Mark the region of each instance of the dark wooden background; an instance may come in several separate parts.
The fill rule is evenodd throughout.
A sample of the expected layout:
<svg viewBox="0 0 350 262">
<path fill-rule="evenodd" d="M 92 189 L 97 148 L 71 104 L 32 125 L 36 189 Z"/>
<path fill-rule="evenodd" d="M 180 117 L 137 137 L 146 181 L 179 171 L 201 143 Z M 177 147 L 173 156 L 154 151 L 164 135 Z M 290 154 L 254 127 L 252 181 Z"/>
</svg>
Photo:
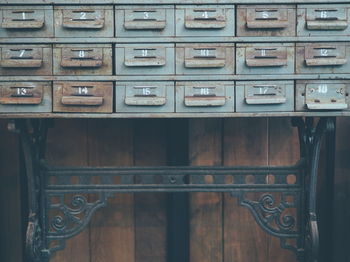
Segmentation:
<svg viewBox="0 0 350 262">
<path fill-rule="evenodd" d="M 55 120 L 55 128 L 50 129 L 47 146 L 47 156 L 51 164 L 62 165 L 82 165 L 95 166 L 166 165 L 186 162 L 191 165 L 283 165 L 294 164 L 299 156 L 297 135 L 288 118 L 245 118 L 239 119 L 195 119 L 99 120 Z M 109 205 L 95 214 L 88 229 L 78 236 L 68 241 L 65 250 L 57 253 L 51 261 L 60 262 L 167 262 L 167 233 L 169 226 L 167 219 L 167 194 L 119 194 L 109 201 Z M 296 262 L 295 258 L 291 252 L 280 249 L 278 240 L 268 235 L 257 226 L 248 210 L 237 205 L 237 200 L 225 194 L 213 193 L 196 193 L 189 196 L 189 213 L 190 217 L 189 236 L 190 262 Z M 23 262 L 23 228 L 21 224 L 21 196 L 19 172 L 19 142 L 16 135 L 8 132 L 6 129 L 7 121 L 0 120 L 0 261 L 9 262 Z M 338 118 L 337 123 L 335 197 L 333 210 L 323 204 L 328 200 L 320 196 L 321 214 L 334 213 L 333 234 L 333 257 L 331 262 L 350 262 L 350 119 Z M 322 171 L 319 188 L 321 194 L 324 190 L 325 175 Z M 323 229 L 331 225 L 322 224 Z M 325 252 L 326 246 L 321 249 Z"/>
</svg>

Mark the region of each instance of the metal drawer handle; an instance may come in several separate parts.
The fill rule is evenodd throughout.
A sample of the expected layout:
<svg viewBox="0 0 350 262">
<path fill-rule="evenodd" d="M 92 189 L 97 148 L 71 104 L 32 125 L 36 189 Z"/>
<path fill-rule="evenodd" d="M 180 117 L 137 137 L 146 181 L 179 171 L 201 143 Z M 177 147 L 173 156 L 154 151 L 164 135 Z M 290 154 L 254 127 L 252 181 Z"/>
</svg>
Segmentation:
<svg viewBox="0 0 350 262">
<path fill-rule="evenodd" d="M 9 105 L 16 105 L 20 104 L 25 105 L 36 105 L 41 104 L 42 100 L 42 90 L 36 90 L 37 94 L 38 95 L 34 95 L 33 91 L 34 87 L 30 86 L 11 86 L 10 88 L 12 92 L 12 93 L 6 96 L 4 96 L 0 97 L 0 104 Z"/>
<path fill-rule="evenodd" d="M 36 12 L 33 10 L 19 10 L 17 11 L 12 11 L 12 14 L 21 14 L 21 18 L 5 18 L 1 25 L 2 28 L 9 29 L 40 29 L 44 27 L 44 18 L 36 19 L 31 18 L 27 17 L 27 14 L 32 14 Z"/>
<path fill-rule="evenodd" d="M 124 24 L 124 28 L 128 30 L 161 30 L 165 29 L 166 25 L 166 21 L 158 18 L 152 17 L 151 14 L 156 13 L 158 12 L 154 10 L 134 10 L 133 13 L 142 13 L 142 17 L 138 18 L 133 18 L 135 19 L 125 21 Z"/>
<path fill-rule="evenodd" d="M 77 18 L 72 17 L 66 13 L 64 12 L 66 11 L 62 10 L 63 14 L 62 28 L 63 27 L 69 29 L 102 29 L 104 26 L 104 17 L 95 17 L 91 18 L 87 17 L 87 14 L 95 13 L 95 11 L 91 10 L 72 11 L 73 14 L 79 14 L 79 17 Z"/>
</svg>

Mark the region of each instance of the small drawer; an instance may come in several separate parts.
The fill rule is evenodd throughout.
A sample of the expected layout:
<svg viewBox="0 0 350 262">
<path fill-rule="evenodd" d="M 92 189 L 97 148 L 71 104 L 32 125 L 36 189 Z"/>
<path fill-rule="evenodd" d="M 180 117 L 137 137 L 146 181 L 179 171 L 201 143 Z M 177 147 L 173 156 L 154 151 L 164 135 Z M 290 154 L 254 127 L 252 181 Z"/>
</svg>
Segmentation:
<svg viewBox="0 0 350 262">
<path fill-rule="evenodd" d="M 1 6 L 0 13 L 0 38 L 5 37 L 41 37 L 39 38 L 53 37 L 53 13 L 52 6 L 34 6 L 30 5 L 28 6 L 24 5 L 22 6 Z"/>
<path fill-rule="evenodd" d="M 350 73 L 350 65 L 349 61 L 350 47 L 350 43 L 298 43 L 296 49 L 297 53 L 296 64 L 296 72 L 300 74 L 307 73 Z"/>
<path fill-rule="evenodd" d="M 321 5 L 298 5 L 298 15 L 297 32 L 298 36 L 321 36 L 344 35 L 350 36 L 350 26 L 349 22 L 350 16 L 350 4 L 337 4 L 325 5 L 319 4 Z"/>
<path fill-rule="evenodd" d="M 296 7 L 293 5 L 281 5 L 277 6 L 261 5 L 239 5 L 237 8 L 237 36 L 270 36 L 274 37 L 287 36 L 295 36 L 296 34 L 295 30 L 296 24 Z"/>
<path fill-rule="evenodd" d="M 54 45 L 53 51 L 54 57 L 54 74 L 57 75 L 112 75 L 112 50 L 111 45 L 107 45 L 99 44 L 91 45 L 68 44 L 64 45 Z"/>
<path fill-rule="evenodd" d="M 201 75 L 212 74 L 234 74 L 234 70 L 235 52 L 234 44 L 177 44 L 176 49 L 176 74 L 182 75 L 185 74 Z"/>
<path fill-rule="evenodd" d="M 236 112 L 270 112 L 274 111 L 281 112 L 289 112 L 294 111 L 294 81 L 237 81 L 236 84 Z"/>
<path fill-rule="evenodd" d="M 58 37 L 114 37 L 114 30 L 113 26 L 114 22 L 113 6 L 83 6 L 55 6 L 54 14 L 55 18 L 55 36 Z"/>
<path fill-rule="evenodd" d="M 198 36 L 221 37 L 229 37 L 235 35 L 235 10 L 234 5 L 180 5 L 176 7 L 176 36 Z"/>
<path fill-rule="evenodd" d="M 174 56 L 174 44 L 116 44 L 116 75 L 171 75 L 175 73 Z"/>
<path fill-rule="evenodd" d="M 0 45 L 0 75 L 52 75 L 52 48 L 48 45 Z"/>
<path fill-rule="evenodd" d="M 265 44 L 237 44 L 237 60 L 236 64 L 237 68 L 237 74 L 294 74 L 294 63 L 295 59 L 294 44 L 286 44 L 272 43 L 268 44 L 264 43 Z"/>
<path fill-rule="evenodd" d="M 116 103 L 116 112 L 153 113 L 159 113 L 174 112 L 174 82 L 117 82 L 115 91 Z"/>
<path fill-rule="evenodd" d="M 115 20 L 116 35 L 118 37 L 170 37 L 175 35 L 174 16 L 174 7 L 167 5 L 160 5 L 155 7 L 147 5 L 134 6 L 116 6 L 116 22 Z"/>
<path fill-rule="evenodd" d="M 52 103 L 51 99 L 52 95 L 51 86 L 51 82 L 0 82 L 0 113 L 10 112 L 17 113 L 47 112 L 51 112 L 52 108 Z"/>
<path fill-rule="evenodd" d="M 56 112 L 74 112 L 105 113 L 112 113 L 113 109 L 113 82 L 54 82 L 53 111 Z"/>
<path fill-rule="evenodd" d="M 215 113 L 226 112 L 234 112 L 234 82 L 222 82 L 203 81 L 199 82 L 176 82 L 176 112 L 194 112 L 198 113 L 205 112 L 211 112 Z"/>
<path fill-rule="evenodd" d="M 325 110 L 329 111 L 334 110 L 350 110 L 350 102 L 349 98 L 350 86 L 350 81 L 326 80 L 301 80 L 297 81 L 296 90 L 296 111 L 306 111 Z"/>
</svg>

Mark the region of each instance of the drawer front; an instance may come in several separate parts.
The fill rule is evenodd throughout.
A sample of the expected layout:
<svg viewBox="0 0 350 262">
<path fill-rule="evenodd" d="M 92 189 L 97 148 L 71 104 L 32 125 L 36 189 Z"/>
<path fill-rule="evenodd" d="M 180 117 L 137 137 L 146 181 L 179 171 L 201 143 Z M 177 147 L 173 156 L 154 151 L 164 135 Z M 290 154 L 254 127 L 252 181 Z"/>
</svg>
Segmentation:
<svg viewBox="0 0 350 262">
<path fill-rule="evenodd" d="M 116 6 L 116 22 L 115 20 L 116 35 L 118 37 L 169 37 L 175 35 L 174 16 L 174 6 L 161 5 L 154 7 L 146 5 L 140 6 Z"/>
<path fill-rule="evenodd" d="M 115 91 L 116 103 L 116 112 L 153 113 L 159 113 L 174 112 L 174 82 L 117 82 Z"/>
<path fill-rule="evenodd" d="M 235 35 L 235 10 L 233 5 L 180 5 L 176 7 L 176 36 L 196 36 L 227 37 Z"/>
<path fill-rule="evenodd" d="M 249 6 L 243 5 L 239 5 L 237 8 L 237 35 L 240 36 L 295 36 L 296 18 L 296 8 L 294 5 L 286 6 L 278 6 L 256 5 Z"/>
<path fill-rule="evenodd" d="M 176 112 L 211 112 L 215 113 L 220 112 L 234 112 L 234 82 L 222 82 L 202 81 L 200 82 L 176 82 Z"/>
<path fill-rule="evenodd" d="M 284 112 L 289 112 L 294 111 L 294 81 L 237 81 L 236 84 L 236 111 L 239 112 Z"/>
<path fill-rule="evenodd" d="M 51 102 L 52 93 L 51 82 L 0 82 L 0 112 L 26 113 L 37 112 L 51 112 L 52 108 L 52 100 Z"/>
<path fill-rule="evenodd" d="M 297 81 L 296 90 L 296 111 L 310 111 L 325 110 L 329 111 L 336 110 L 350 110 L 350 102 L 349 98 L 350 86 L 350 81 L 324 80 L 310 80 L 306 81 Z"/>
<path fill-rule="evenodd" d="M 113 6 L 55 6 L 54 14 L 55 18 L 55 33 L 56 37 L 113 37 L 114 33 L 114 28 L 113 27 L 114 21 Z"/>
<path fill-rule="evenodd" d="M 53 112 L 77 112 L 82 113 L 86 112 L 93 113 L 112 113 L 113 109 L 113 82 L 54 82 L 53 91 L 54 89 L 54 95 Z"/>
<path fill-rule="evenodd" d="M 294 74 L 294 63 L 295 57 L 294 48 L 294 44 L 281 44 L 275 43 L 267 44 L 237 44 L 237 58 L 236 62 L 237 70 L 237 74 Z"/>
<path fill-rule="evenodd" d="M 119 75 L 171 75 L 175 73 L 174 56 L 174 44 L 116 44 L 116 74 Z"/>
<path fill-rule="evenodd" d="M 176 74 L 182 75 L 183 74 L 192 74 L 196 75 L 207 74 L 234 74 L 235 49 L 233 44 L 178 44 L 176 48 Z"/>
<path fill-rule="evenodd" d="M 53 37 L 53 11 L 51 6 L 39 6 L 1 6 L 0 13 L 0 37 L 42 37 Z"/>
<path fill-rule="evenodd" d="M 297 45 L 296 72 L 301 74 L 304 73 L 350 73 L 350 65 L 349 60 L 350 48 L 350 44 L 346 43 L 301 43 Z"/>
<path fill-rule="evenodd" d="M 57 75 L 112 75 L 112 49 L 110 45 L 85 45 L 72 44 L 68 45 L 55 45 L 53 49 L 54 59 L 54 74 Z"/>
<path fill-rule="evenodd" d="M 298 19 L 297 34 L 300 36 L 320 36 L 343 35 L 350 36 L 350 26 L 349 22 L 350 16 L 350 4 L 333 4 L 331 5 L 302 5 L 298 6 Z"/>
<path fill-rule="evenodd" d="M 48 45 L 0 45 L 0 53 L 1 57 L 0 64 L 0 75 L 52 75 L 52 48 Z"/>
</svg>

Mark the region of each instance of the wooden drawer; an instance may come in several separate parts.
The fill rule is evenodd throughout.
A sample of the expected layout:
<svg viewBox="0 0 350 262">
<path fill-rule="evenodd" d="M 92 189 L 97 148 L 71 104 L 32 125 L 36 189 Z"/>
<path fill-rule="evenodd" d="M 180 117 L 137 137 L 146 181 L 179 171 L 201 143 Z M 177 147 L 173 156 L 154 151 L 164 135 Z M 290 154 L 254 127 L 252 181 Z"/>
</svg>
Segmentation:
<svg viewBox="0 0 350 262">
<path fill-rule="evenodd" d="M 0 82 L 0 112 L 26 113 L 41 112 L 52 112 L 52 91 L 51 82 Z"/>
<path fill-rule="evenodd" d="M 1 6 L 0 11 L 0 38 L 5 37 L 38 37 L 42 38 L 53 37 L 54 33 L 53 24 L 53 13 L 52 6 L 30 5 L 24 5 L 22 6 Z"/>
<path fill-rule="evenodd" d="M 201 82 L 176 82 L 176 112 L 194 112 L 198 113 L 205 112 L 219 113 L 220 112 L 234 112 L 234 81 L 225 82 L 199 81 Z"/>
<path fill-rule="evenodd" d="M 112 49 L 111 45 L 101 44 L 64 44 L 62 45 L 55 45 L 53 49 L 54 61 L 54 75 L 112 75 Z"/>
<path fill-rule="evenodd" d="M 0 75 L 52 75 L 52 49 L 50 45 L 0 45 Z"/>
<path fill-rule="evenodd" d="M 91 113 L 112 113 L 113 109 L 113 82 L 54 82 L 53 88 L 54 92 L 53 97 L 53 112 L 68 112 Z"/>
<path fill-rule="evenodd" d="M 269 37 L 292 36 L 296 36 L 296 7 L 293 5 L 271 5 L 239 5 L 237 8 L 237 36 L 262 36 Z"/>
<path fill-rule="evenodd" d="M 105 5 L 97 6 L 55 6 L 54 14 L 55 18 L 55 37 L 114 37 L 114 15 L 113 6 Z"/>
</svg>

